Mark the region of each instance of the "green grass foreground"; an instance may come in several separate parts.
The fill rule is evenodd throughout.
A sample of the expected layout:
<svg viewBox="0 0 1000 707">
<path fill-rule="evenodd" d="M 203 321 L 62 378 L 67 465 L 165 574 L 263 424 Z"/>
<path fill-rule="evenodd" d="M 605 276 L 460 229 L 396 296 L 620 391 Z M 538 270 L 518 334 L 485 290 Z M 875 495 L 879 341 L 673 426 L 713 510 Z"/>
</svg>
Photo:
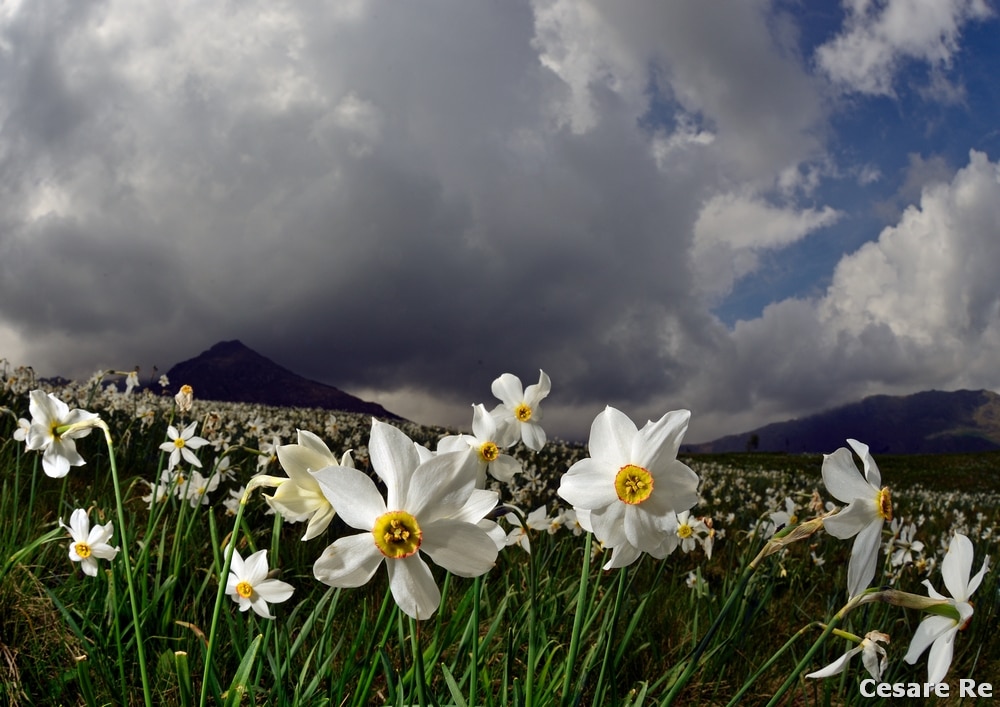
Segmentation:
<svg viewBox="0 0 1000 707">
<path fill-rule="evenodd" d="M 683 457 L 700 476 L 702 501 L 692 514 L 710 519 L 715 538 L 710 559 L 703 545 L 656 560 L 646 556 L 624 570 L 601 571 L 608 555 L 571 526 L 559 523 L 556 490 L 560 477 L 587 449 L 550 441 L 540 453 L 516 449 L 525 471 L 498 492 L 526 513 L 545 504 L 550 526 L 528 531 L 531 553 L 514 544 L 501 551 L 496 567 L 479 579 L 463 579 L 433 568 L 444 597 L 435 617 L 416 623 L 396 610 L 383 572 L 359 589 L 331 589 L 312 578 L 312 564 L 327 545 L 347 530 L 338 518 L 322 536 L 302 543 L 303 524 L 284 523 L 255 491 L 234 534 L 234 496 L 259 471 L 282 476 L 272 444 L 294 442 L 297 427 L 319 434 L 336 454 L 351 448 L 364 469 L 369 419 L 357 416 L 198 401 L 184 421 L 201 421 L 197 432 L 214 443 L 198 451 L 205 476 L 227 458 L 230 475 L 195 505 L 171 493 L 158 503 L 145 500 L 166 464 L 161 445 L 169 422 L 182 421 L 171 401 L 84 385 L 56 391 L 71 406 L 98 412 L 110 427 L 121 485 L 148 677 L 155 705 L 197 705 L 204 674 L 209 703 L 255 705 L 558 704 L 687 705 L 766 704 L 823 632 L 822 626 L 846 603 L 846 570 L 852 544 L 819 532 L 766 558 L 748 582 L 744 569 L 763 546 L 771 512 L 786 511 L 799 522 L 815 515 L 808 507 L 815 494 L 831 502 L 822 485 L 820 457 L 754 454 Z M 44 476 L 39 455 L 13 439 L 19 417 L 28 417 L 25 386 L 8 384 L 0 401 L 11 413 L 0 418 L 0 703 L 14 705 L 142 705 L 142 680 L 122 558 L 101 562 L 97 578 L 86 576 L 67 558 L 69 535 L 57 525 L 77 508 L 89 509 L 92 524 L 116 521 L 109 453 L 99 433 L 76 444 L 87 463 L 60 480 Z M 1000 453 L 950 456 L 877 457 L 899 524 L 883 531 L 882 571 L 873 584 L 925 595 L 924 578 L 944 592 L 939 563 L 953 533 L 964 532 L 975 546 L 974 573 L 987 556 L 996 558 L 1000 510 Z M 270 606 L 275 620 L 262 619 L 224 598 L 210 670 L 203 665 L 223 561 L 222 548 L 233 535 L 243 556 L 267 548 L 269 566 L 296 589 L 290 601 Z M 1000 692 L 997 572 L 990 571 L 973 598 L 976 614 L 958 638 L 948 678 L 956 705 L 960 677 L 991 683 Z M 927 675 L 926 654 L 912 667 L 901 660 L 922 616 L 918 611 L 875 602 L 850 613 L 839 627 L 861 636 L 873 629 L 889 634 L 887 682 L 924 682 Z M 888 704 L 894 701 L 861 697 L 859 684 L 867 675 L 857 657 L 841 675 L 816 681 L 797 676 L 781 704 L 807 705 Z M 825 666 L 854 645 L 831 635 L 809 660 L 804 673 Z M 924 549 L 894 566 L 900 527 L 911 522 Z M 402 425 L 409 437 L 432 448 L 444 430 Z M 697 654 L 687 686 L 670 692 Z M 712 625 L 732 595 L 724 621 Z M 111 545 L 121 543 L 117 523 Z"/>
</svg>

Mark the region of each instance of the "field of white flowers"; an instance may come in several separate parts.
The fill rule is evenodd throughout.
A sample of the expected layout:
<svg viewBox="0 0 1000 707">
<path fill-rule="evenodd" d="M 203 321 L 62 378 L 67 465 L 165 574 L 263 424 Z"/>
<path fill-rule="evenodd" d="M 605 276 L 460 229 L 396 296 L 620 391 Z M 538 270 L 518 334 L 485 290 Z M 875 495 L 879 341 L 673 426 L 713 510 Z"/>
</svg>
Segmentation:
<svg viewBox="0 0 1000 707">
<path fill-rule="evenodd" d="M 264 704 L 287 705 L 448 704 L 863 704 L 891 702 L 893 689 L 940 683 L 957 704 L 963 685 L 1000 687 L 1000 644 L 997 639 L 998 584 L 988 558 L 996 557 L 1000 501 L 1000 455 L 876 459 L 855 439 L 823 458 L 752 455 L 676 457 L 690 413 L 674 410 L 640 427 L 612 407 L 598 415 L 586 447 L 546 438 L 543 414 L 549 376 L 525 387 L 509 373 L 493 381 L 495 399 L 476 406 L 464 433 L 313 409 L 274 408 L 203 401 L 181 381 L 162 381 L 177 394 L 158 397 L 138 387 L 135 373 L 101 372 L 88 381 L 52 387 L 37 382 L 31 370 L 1 363 L 0 474 L 0 567 L 0 700 L 7 704 Z"/>
</svg>

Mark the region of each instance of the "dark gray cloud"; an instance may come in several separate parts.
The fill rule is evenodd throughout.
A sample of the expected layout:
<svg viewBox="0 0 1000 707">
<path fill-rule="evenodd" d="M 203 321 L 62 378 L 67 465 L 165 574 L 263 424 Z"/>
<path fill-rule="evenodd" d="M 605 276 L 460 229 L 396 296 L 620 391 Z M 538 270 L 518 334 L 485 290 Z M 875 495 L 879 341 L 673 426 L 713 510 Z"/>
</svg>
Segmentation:
<svg viewBox="0 0 1000 707">
<path fill-rule="evenodd" d="M 468 425 L 470 404 L 489 401 L 489 381 L 508 370 L 533 383 L 542 367 L 555 383 L 547 420 L 557 434 L 580 436 L 606 402 L 639 418 L 684 405 L 696 411 L 691 435 L 705 437 L 819 407 L 871 389 L 996 379 L 978 351 L 996 330 L 996 312 L 984 280 L 968 284 L 972 305 L 962 361 L 979 361 L 980 376 L 960 376 L 903 327 L 912 317 L 902 305 L 866 322 L 848 296 L 859 265 L 845 260 L 824 298 L 776 302 L 758 319 L 727 329 L 710 311 L 737 279 L 753 276 L 757 253 L 783 248 L 833 220 L 833 211 L 811 198 L 825 154 L 828 112 L 823 81 L 795 49 L 790 17 L 773 15 L 767 3 L 727 3 L 446 2 L 388 6 L 360 1 L 316 7 L 259 2 L 228 6 L 114 2 L 64 5 L 42 0 L 0 11 L 0 88 L 8 99 L 0 109 L 0 353 L 46 373 L 85 376 L 97 368 L 168 365 L 235 337 L 297 372 L 373 398 L 416 420 Z M 737 233 L 702 228 L 714 248 L 695 249 L 696 225 L 709 213 L 722 225 L 749 213 L 755 223 Z M 885 252 L 901 273 L 912 267 L 902 246 Z M 953 213 L 928 201 L 924 213 Z"/>
</svg>

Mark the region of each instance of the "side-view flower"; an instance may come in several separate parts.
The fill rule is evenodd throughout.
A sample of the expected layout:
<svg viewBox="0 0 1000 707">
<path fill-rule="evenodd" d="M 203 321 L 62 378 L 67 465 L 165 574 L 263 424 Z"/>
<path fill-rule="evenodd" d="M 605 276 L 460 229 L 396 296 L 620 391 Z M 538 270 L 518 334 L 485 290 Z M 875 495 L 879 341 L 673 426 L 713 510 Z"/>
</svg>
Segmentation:
<svg viewBox="0 0 1000 707">
<path fill-rule="evenodd" d="M 970 578 L 974 552 L 972 543 L 966 535 L 956 534 L 952 539 L 942 562 L 941 571 L 945 586 L 951 594 L 951 599 L 937 592 L 928 580 L 923 581 L 931 598 L 946 600 L 957 610 L 961 620 L 957 621 L 953 618 L 936 614 L 929 615 L 923 619 L 914 635 L 904 659 L 907 663 L 914 664 L 919 657 L 929 646 L 930 652 L 928 659 L 928 682 L 935 684 L 943 680 L 951 664 L 956 636 L 971 621 L 974 611 L 970 598 L 979 586 L 988 569 L 988 558 L 978 573 Z"/>
<path fill-rule="evenodd" d="M 42 464 L 45 474 L 54 478 L 60 478 L 66 476 L 71 466 L 81 466 L 86 463 L 77 450 L 73 440 L 88 436 L 99 419 L 98 415 L 79 409 L 72 410 L 54 395 L 40 390 L 34 390 L 29 393 L 29 411 L 31 415 L 31 423 L 25 437 L 27 450 L 43 450 Z"/>
<path fill-rule="evenodd" d="M 832 454 L 823 456 L 822 475 L 825 486 L 834 497 L 849 505 L 837 513 L 824 518 L 824 527 L 830 534 L 843 540 L 856 535 L 848 568 L 848 597 L 856 596 L 867 588 L 875 575 L 877 556 L 881 541 L 881 533 L 884 522 L 892 520 L 892 505 L 889 487 L 881 487 L 881 474 L 869 451 L 868 445 L 849 438 L 848 443 L 862 460 L 863 474 L 857 469 L 850 450 L 842 447 Z"/>
<path fill-rule="evenodd" d="M 338 460 L 323 441 L 316 435 L 305 430 L 298 430 L 297 443 L 278 446 L 277 451 L 279 462 L 288 476 L 287 480 L 274 479 L 278 486 L 273 496 L 265 496 L 266 502 L 288 522 L 309 521 L 302 541 L 309 540 L 317 536 L 327 528 L 335 515 L 335 509 L 323 493 L 318 481 L 322 477 L 328 477 L 331 483 L 336 484 L 340 468 L 354 468 L 354 462 L 349 450 Z"/>
<path fill-rule="evenodd" d="M 815 672 L 805 675 L 806 678 L 824 678 L 839 674 L 845 670 L 851 658 L 858 653 L 862 653 L 862 661 L 865 668 L 876 681 L 880 681 L 887 666 L 887 654 L 885 648 L 879 645 L 879 642 L 890 643 L 890 638 L 887 634 L 877 631 L 869 631 L 856 647 L 849 650 L 831 664 Z"/>
<path fill-rule="evenodd" d="M 70 518 L 70 525 L 65 525 L 60 518 L 59 525 L 70 532 L 72 540 L 69 546 L 69 559 L 74 562 L 79 562 L 84 573 L 89 576 L 96 576 L 98 568 L 97 559 L 113 560 L 119 552 L 119 548 L 110 546 L 108 542 L 113 534 L 113 522 L 104 525 L 96 524 L 91 528 L 88 514 L 85 509 L 80 508 L 73 511 Z"/>
</svg>

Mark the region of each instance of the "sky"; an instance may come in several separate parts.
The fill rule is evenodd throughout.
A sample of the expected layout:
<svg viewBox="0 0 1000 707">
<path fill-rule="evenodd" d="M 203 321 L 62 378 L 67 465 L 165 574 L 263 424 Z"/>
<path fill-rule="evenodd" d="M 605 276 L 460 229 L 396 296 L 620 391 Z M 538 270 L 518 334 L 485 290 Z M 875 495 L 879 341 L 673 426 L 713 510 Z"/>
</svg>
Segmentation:
<svg viewBox="0 0 1000 707">
<path fill-rule="evenodd" d="M 474 403 L 494 404 L 490 382 L 505 371 L 533 384 L 543 368 L 553 388 L 541 408 L 549 435 L 585 440 L 594 416 L 609 404 L 641 423 L 682 407 L 693 411 L 686 442 L 704 441 L 881 394 L 1000 387 L 1000 9 L 993 0 L 719 0 L 707 3 L 645 0 L 342 0 L 326 3 L 259 1 L 0 0 L 0 357 L 43 374 L 85 378 L 98 369 L 164 371 L 224 340 L 237 339 L 287 368 L 365 398 L 418 422 L 470 428 Z"/>
</svg>

